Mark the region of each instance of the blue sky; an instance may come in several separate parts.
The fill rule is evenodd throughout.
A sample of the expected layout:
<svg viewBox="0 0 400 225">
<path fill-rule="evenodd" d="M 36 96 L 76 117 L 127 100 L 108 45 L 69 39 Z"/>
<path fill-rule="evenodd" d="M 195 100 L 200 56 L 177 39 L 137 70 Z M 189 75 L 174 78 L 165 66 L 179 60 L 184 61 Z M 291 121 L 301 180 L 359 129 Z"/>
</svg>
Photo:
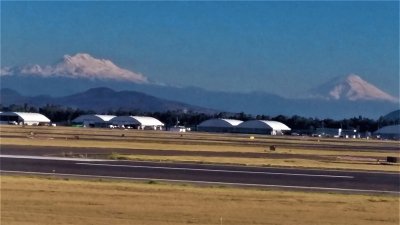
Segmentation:
<svg viewBox="0 0 400 225">
<path fill-rule="evenodd" d="M 169 84 L 185 86 L 197 86 L 213 90 L 236 91 L 262 91 L 285 95 L 292 95 L 306 90 L 336 77 L 355 73 L 393 95 L 399 94 L 399 5 L 398 1 L 388 2 L 326 2 L 176 2 L 37 2 L 7 2 L 1 1 L 1 66 L 14 66 L 28 64 L 37 64 L 44 65 L 53 64 L 65 54 L 88 53 L 95 57 L 109 59 L 121 67 L 141 73 L 155 81 Z"/>
</svg>

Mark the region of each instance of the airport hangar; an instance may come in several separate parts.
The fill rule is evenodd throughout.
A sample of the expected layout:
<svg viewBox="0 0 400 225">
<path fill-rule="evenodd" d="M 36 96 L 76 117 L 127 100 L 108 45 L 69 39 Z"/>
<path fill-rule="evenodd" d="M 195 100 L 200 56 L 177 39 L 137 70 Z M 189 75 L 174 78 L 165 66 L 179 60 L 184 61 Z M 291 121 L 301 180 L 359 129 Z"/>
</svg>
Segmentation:
<svg viewBox="0 0 400 225">
<path fill-rule="evenodd" d="M 204 121 L 197 126 L 197 131 L 212 132 L 221 132 L 244 133 L 263 134 L 278 135 L 282 135 L 284 132 L 292 130 L 287 126 L 280 122 L 275 121 L 259 120 L 252 120 L 244 122 L 240 120 L 226 119 L 211 119 Z"/>
<path fill-rule="evenodd" d="M 263 134 L 278 135 L 283 135 L 285 131 L 289 131 L 292 129 L 282 123 L 277 121 L 259 120 L 249 120 L 237 125 L 236 129 L 236 132 L 243 133 Z"/>
<path fill-rule="evenodd" d="M 116 116 L 110 115 L 103 115 L 93 114 L 91 115 L 82 115 L 76 118 L 72 121 L 73 125 L 81 125 L 84 127 L 108 127 L 113 124 L 109 121 L 115 117 Z"/>
<path fill-rule="evenodd" d="M 197 126 L 197 131 L 212 132 L 234 132 L 234 127 L 243 122 L 244 121 L 232 119 L 224 119 L 218 118 L 220 119 L 212 119 L 206 120 L 201 123 Z"/>
<path fill-rule="evenodd" d="M 109 122 L 114 125 L 123 128 L 131 128 L 141 130 L 163 130 L 164 128 L 164 123 L 163 123 L 157 119 L 152 117 L 142 116 L 119 116 L 112 118 Z"/>
<path fill-rule="evenodd" d="M 374 135 L 380 135 L 381 138 L 390 139 L 400 139 L 400 124 L 396 124 L 398 125 L 392 125 L 383 127 L 374 132 Z"/>
<path fill-rule="evenodd" d="M 28 125 L 47 125 L 51 123 L 50 119 L 49 119 L 45 116 L 39 113 L 18 112 L 0 112 L 0 118 L 1 124 Z"/>
</svg>

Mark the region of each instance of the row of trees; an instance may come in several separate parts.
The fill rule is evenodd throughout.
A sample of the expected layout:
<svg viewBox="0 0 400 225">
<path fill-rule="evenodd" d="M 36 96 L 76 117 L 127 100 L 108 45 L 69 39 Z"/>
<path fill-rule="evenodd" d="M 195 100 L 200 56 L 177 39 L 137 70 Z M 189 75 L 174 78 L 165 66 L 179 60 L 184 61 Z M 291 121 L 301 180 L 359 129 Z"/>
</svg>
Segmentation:
<svg viewBox="0 0 400 225">
<path fill-rule="evenodd" d="M 107 112 L 107 114 L 119 116 L 126 115 L 137 115 L 154 117 L 165 123 L 167 127 L 174 126 L 179 120 L 179 125 L 194 127 L 205 120 L 213 118 L 225 118 L 242 120 L 244 121 L 253 119 L 266 120 L 273 120 L 281 122 L 291 127 L 293 131 L 307 132 L 311 132 L 318 128 L 331 128 L 356 129 L 362 132 L 372 132 L 384 126 L 400 123 L 400 121 L 385 121 L 382 117 L 377 120 L 370 119 L 361 117 L 361 116 L 348 119 L 336 120 L 330 119 L 308 118 L 295 115 L 290 117 L 282 115 L 273 117 L 265 115 L 252 115 L 243 113 L 227 113 L 223 112 L 215 114 L 208 114 L 192 112 L 173 111 L 161 112 L 144 112 L 134 111 L 116 110 Z M 22 105 L 14 105 L 6 106 L 0 105 L 0 111 L 6 111 L 29 112 L 36 112 L 47 116 L 51 121 L 55 122 L 68 124 L 75 118 L 81 115 L 90 114 L 94 114 L 97 112 L 90 110 L 86 110 L 76 109 L 54 105 L 48 105 L 41 107 L 35 107 L 26 104 Z"/>
</svg>

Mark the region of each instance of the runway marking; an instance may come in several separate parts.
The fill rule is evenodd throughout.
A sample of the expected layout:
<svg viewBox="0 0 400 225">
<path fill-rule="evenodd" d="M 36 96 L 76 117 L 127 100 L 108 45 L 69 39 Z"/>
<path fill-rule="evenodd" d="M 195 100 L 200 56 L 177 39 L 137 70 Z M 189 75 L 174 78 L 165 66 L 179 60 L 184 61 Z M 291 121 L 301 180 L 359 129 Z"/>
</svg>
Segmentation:
<svg viewBox="0 0 400 225">
<path fill-rule="evenodd" d="M 0 170 L 0 172 L 11 173 L 29 174 L 42 175 L 55 175 L 76 177 L 95 178 L 115 179 L 134 180 L 143 180 L 147 181 L 154 180 L 152 181 L 171 182 L 185 183 L 204 184 L 222 185 L 243 186 L 251 187 L 280 188 L 284 188 L 304 190 L 310 190 L 333 191 L 357 192 L 368 193 L 377 193 L 396 194 L 400 194 L 400 192 L 396 191 L 367 190 L 363 189 L 356 189 L 338 188 L 316 187 L 299 186 L 277 185 L 256 184 L 236 183 L 225 182 L 203 181 L 181 180 L 168 179 L 148 178 L 138 178 L 124 177 L 110 176 L 90 175 L 72 174 L 54 173 L 36 172 L 18 171 L 14 171 Z"/>
<path fill-rule="evenodd" d="M 235 173 L 252 174 L 261 174 L 274 175 L 295 176 L 317 177 L 335 178 L 352 179 L 354 179 L 354 176 L 346 176 L 334 175 L 316 174 L 312 174 L 290 173 L 272 172 L 254 171 L 250 171 L 230 170 L 212 169 L 190 168 L 171 167 L 153 166 L 148 166 L 126 165 L 110 164 L 88 163 L 75 163 L 79 165 L 96 166 L 116 167 L 137 168 L 156 169 L 175 170 L 194 171 L 215 172 Z"/>
</svg>

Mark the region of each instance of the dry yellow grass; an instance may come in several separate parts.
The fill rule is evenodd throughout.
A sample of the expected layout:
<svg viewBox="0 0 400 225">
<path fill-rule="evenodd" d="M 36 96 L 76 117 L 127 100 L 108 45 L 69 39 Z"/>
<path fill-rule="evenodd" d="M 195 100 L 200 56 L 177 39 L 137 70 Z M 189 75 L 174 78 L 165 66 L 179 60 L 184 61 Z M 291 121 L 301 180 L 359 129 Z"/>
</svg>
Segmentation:
<svg viewBox="0 0 400 225">
<path fill-rule="evenodd" d="M 1 138 L 0 143 L 6 145 L 18 145 L 41 146 L 75 147 L 113 148 L 130 149 L 145 149 L 170 150 L 193 151 L 206 151 L 229 152 L 252 152 L 259 153 L 264 152 L 268 149 L 267 147 L 247 146 L 224 146 L 218 145 L 197 143 L 195 144 L 176 144 L 145 142 L 137 142 L 120 140 L 116 142 L 115 141 L 99 140 L 94 141 L 92 140 L 76 140 L 72 138 L 68 139 L 35 138 L 28 138 L 25 137 L 21 138 Z M 338 156 L 348 156 L 381 157 L 391 156 L 396 157 L 400 156 L 399 152 L 366 151 L 344 150 L 326 150 L 316 149 L 312 150 L 304 149 L 296 149 L 284 147 L 278 147 L 276 152 L 270 152 L 270 154 L 281 154 L 283 153 L 288 154 L 323 155 L 327 156 L 331 155 Z"/>
<path fill-rule="evenodd" d="M 6 176 L 1 176 L 1 223 L 10 225 L 64 224 L 85 225 L 94 224 L 98 225 L 107 224 L 136 224 L 159 225 L 200 224 L 207 225 L 217 224 L 242 225 L 246 224 L 305 225 L 315 224 L 324 225 L 338 224 L 355 225 L 399 225 L 399 196 L 376 196 L 341 194 L 315 193 L 268 190 L 185 186 L 181 185 L 133 183 L 133 182 L 65 180 Z"/>
<path fill-rule="evenodd" d="M 144 149 L 171 150 L 194 151 L 218 151 L 222 152 L 226 151 L 243 152 L 263 152 L 266 148 L 258 147 L 248 147 L 230 146 L 230 147 L 215 145 L 203 145 L 195 144 L 190 145 L 182 144 L 175 144 L 157 143 L 149 142 L 145 143 L 141 142 L 115 141 L 91 140 L 77 140 L 71 139 L 67 140 L 53 139 L 44 139 L 36 138 L 38 139 L 18 138 L 1 138 L 1 144 L 8 145 L 18 145 L 41 146 L 48 146 L 71 147 L 84 147 L 105 148 L 109 148 L 136 149 Z"/>
<path fill-rule="evenodd" d="M 310 168 L 339 169 L 384 171 L 395 172 L 400 172 L 400 167 L 398 164 L 386 165 L 382 165 L 378 163 L 371 162 L 367 164 L 363 162 L 333 161 L 322 161 L 307 159 L 290 158 L 284 159 L 262 158 L 250 158 L 228 157 L 213 157 L 191 156 L 157 156 L 135 155 L 112 154 L 110 158 L 119 159 L 137 160 L 146 161 L 161 161 L 180 162 L 203 163 L 226 164 L 237 164 L 251 166 L 266 166 L 287 167 Z"/>
<path fill-rule="evenodd" d="M 334 145 L 365 146 L 378 146 L 382 145 L 389 146 L 397 146 L 400 144 L 395 141 L 369 140 L 353 139 L 318 138 L 304 137 L 259 135 L 239 134 L 219 134 L 195 132 L 191 132 L 182 134 L 173 132 L 157 131 L 122 130 L 118 129 L 113 130 L 109 129 L 91 128 L 58 127 L 30 127 L 8 126 L 4 125 L 0 127 L 0 132 L 3 134 L 10 134 L 24 136 L 32 132 L 40 136 L 63 137 L 72 137 L 75 135 L 83 136 L 88 135 L 89 137 L 98 136 L 104 139 L 112 140 L 118 138 L 123 134 L 127 137 L 133 138 L 140 141 L 142 137 L 146 140 L 156 140 L 173 141 L 178 138 L 180 142 L 195 140 L 200 143 L 203 142 L 225 142 L 239 141 L 239 143 L 244 141 L 249 142 L 249 136 L 253 136 L 256 138 L 250 141 L 255 144 L 284 143 L 298 144 L 301 143 L 317 145 Z M 184 136 L 184 138 L 179 138 L 180 134 Z"/>
</svg>

